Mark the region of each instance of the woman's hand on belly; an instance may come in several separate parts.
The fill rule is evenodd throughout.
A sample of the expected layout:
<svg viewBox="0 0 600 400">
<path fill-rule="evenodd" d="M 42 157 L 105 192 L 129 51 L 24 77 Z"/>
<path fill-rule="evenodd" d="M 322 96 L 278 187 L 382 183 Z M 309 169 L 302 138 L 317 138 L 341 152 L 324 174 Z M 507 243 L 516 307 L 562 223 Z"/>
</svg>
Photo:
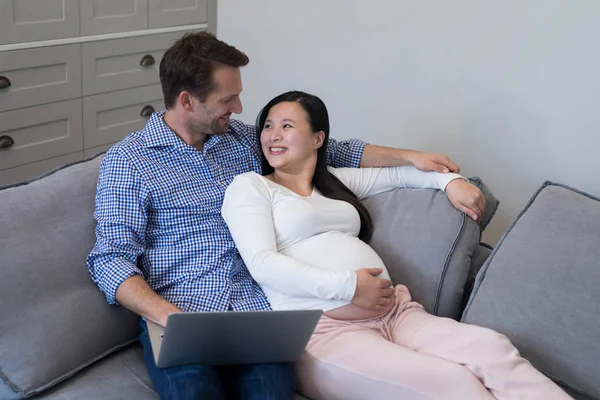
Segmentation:
<svg viewBox="0 0 600 400">
<path fill-rule="evenodd" d="M 390 280 L 375 277 L 384 271 L 380 268 L 364 268 L 356 271 L 357 277 L 357 284 L 354 296 L 352 300 L 353 304 L 362 308 L 375 311 L 381 311 L 386 310 L 394 303 L 394 291 Z"/>
</svg>

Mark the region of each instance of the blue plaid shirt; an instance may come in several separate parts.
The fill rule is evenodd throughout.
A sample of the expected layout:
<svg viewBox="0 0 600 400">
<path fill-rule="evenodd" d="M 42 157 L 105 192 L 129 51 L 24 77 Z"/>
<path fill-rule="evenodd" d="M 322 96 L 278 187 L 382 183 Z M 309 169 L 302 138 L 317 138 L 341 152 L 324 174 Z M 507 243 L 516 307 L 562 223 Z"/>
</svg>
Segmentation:
<svg viewBox="0 0 600 400">
<path fill-rule="evenodd" d="M 238 252 L 221 213 L 225 190 L 236 175 L 250 171 L 260 172 L 260 147 L 254 127 L 232 120 L 226 134 L 209 136 L 202 152 L 186 144 L 163 122 L 164 111 L 153 114 L 144 130 L 130 134 L 107 152 L 101 164 L 95 204 L 96 232 L 97 241 L 87 259 L 87 266 L 93 280 L 105 295 L 109 303 L 116 304 L 115 292 L 123 281 L 136 274 L 142 276 L 154 291 L 184 311 L 266 310 L 271 308 L 261 289 L 252 278 Z M 331 140 L 329 144 L 329 162 L 336 167 L 358 167 L 366 143 L 358 140 L 338 142 Z"/>
</svg>

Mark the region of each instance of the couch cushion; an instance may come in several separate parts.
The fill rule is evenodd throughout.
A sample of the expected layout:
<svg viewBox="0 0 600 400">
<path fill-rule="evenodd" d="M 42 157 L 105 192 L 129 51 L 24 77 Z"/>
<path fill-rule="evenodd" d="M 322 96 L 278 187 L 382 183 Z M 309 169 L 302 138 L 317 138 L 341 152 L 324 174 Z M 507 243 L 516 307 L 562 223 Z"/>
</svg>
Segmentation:
<svg viewBox="0 0 600 400">
<path fill-rule="evenodd" d="M 408 287 L 414 300 L 422 304 L 429 313 L 456 319 L 460 316 L 461 302 L 473 254 L 479 243 L 481 233 L 479 225 L 454 208 L 442 191 L 430 190 L 397 189 L 368 199 L 364 203 L 370 211 L 374 224 L 374 233 L 370 244 L 382 258 L 395 284 L 403 284 Z"/>
<path fill-rule="evenodd" d="M 600 399 L 600 363 L 600 342 L 598 338 L 600 331 L 600 285 L 600 200 L 566 186 L 546 182 L 512 224 L 478 275 L 473 292 L 462 321 L 491 328 L 507 335 L 527 359 L 543 372 L 577 391 Z"/>
<path fill-rule="evenodd" d="M 158 400 L 158 396 L 148 375 L 143 358 L 143 351 L 139 344 L 134 344 L 109 356 L 85 369 L 70 379 L 58 385 L 39 396 L 34 397 L 40 400 L 74 400 L 87 399 Z M 294 400 L 309 400 L 299 394 L 295 394 Z M 4 400 L 5 398 L 0 396 Z"/>
<path fill-rule="evenodd" d="M 0 382 L 2 396 L 24 397 L 44 390 L 112 351 L 136 340 L 138 333 L 138 317 L 122 308 L 108 305 L 104 297 L 91 280 L 85 264 L 85 259 L 95 241 L 93 211 L 100 157 L 87 162 L 78 163 L 26 184 L 3 188 L 0 192 L 0 303 Z"/>
<path fill-rule="evenodd" d="M 493 249 L 492 247 L 484 243 L 480 243 L 476 249 L 473 255 L 469 272 L 465 286 L 465 288 L 461 305 L 461 313 L 463 312 L 466 306 L 472 292 L 474 286 L 475 280 L 477 274 L 484 264 L 487 259 L 490 255 Z"/>
<path fill-rule="evenodd" d="M 159 396 L 154 389 L 144 365 L 142 348 L 138 344 L 134 344 L 105 358 L 82 371 L 73 377 L 39 396 L 35 399 L 62 400 L 99 399 L 115 399 L 158 400 Z"/>
</svg>

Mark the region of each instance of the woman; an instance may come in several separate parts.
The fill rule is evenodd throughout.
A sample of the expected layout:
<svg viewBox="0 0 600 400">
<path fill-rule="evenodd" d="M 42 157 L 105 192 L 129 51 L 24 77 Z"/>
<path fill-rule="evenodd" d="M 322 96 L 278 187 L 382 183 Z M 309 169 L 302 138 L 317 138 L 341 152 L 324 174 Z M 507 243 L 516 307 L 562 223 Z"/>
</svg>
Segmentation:
<svg viewBox="0 0 600 400">
<path fill-rule="evenodd" d="M 412 301 L 408 289 L 401 284 L 393 288 L 383 262 L 366 243 L 372 233 L 372 221 L 360 199 L 398 187 L 433 188 L 444 190 L 462 180 L 459 175 L 421 172 L 411 167 L 367 169 L 335 169 L 325 166 L 329 124 L 326 106 L 317 97 L 301 92 L 288 92 L 273 99 L 259 114 L 257 125 L 263 152 L 263 177 L 253 172 L 237 176 L 227 190 L 222 211 L 241 256 L 256 281 L 260 284 L 274 309 L 322 309 L 324 313 L 298 365 L 298 380 L 304 394 L 314 399 L 378 399 L 395 398 L 418 399 L 569 399 L 565 393 L 523 359 L 506 337 L 487 329 L 433 316 L 425 312 L 422 306 Z"/>
</svg>

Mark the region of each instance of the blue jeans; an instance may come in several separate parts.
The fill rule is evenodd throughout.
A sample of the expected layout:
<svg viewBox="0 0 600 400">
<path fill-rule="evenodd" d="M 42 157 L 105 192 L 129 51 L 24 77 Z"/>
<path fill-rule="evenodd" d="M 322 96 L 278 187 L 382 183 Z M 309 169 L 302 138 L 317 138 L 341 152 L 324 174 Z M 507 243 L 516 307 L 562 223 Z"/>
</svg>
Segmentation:
<svg viewBox="0 0 600 400">
<path fill-rule="evenodd" d="M 281 364 L 261 364 L 237 366 L 210 366 L 194 365 L 166 368 L 158 368 L 155 364 L 146 323 L 143 319 L 140 323 L 140 341 L 143 348 L 146 367 L 157 392 L 162 400 L 179 400 L 208 399 L 212 400 L 231 399 L 258 400 L 284 400 L 293 398 L 295 389 L 295 369 L 293 363 Z"/>
</svg>

